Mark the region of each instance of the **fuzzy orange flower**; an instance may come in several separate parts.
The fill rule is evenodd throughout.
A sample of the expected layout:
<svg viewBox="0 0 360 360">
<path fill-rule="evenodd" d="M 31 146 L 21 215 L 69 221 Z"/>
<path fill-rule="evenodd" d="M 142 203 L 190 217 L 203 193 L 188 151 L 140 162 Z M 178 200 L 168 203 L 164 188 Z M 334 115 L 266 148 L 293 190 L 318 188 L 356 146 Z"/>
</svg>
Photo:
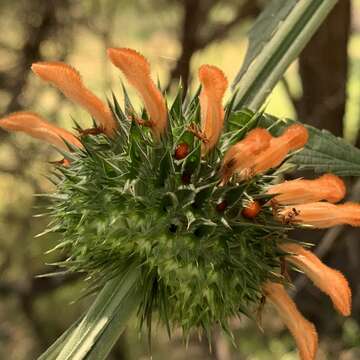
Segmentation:
<svg viewBox="0 0 360 360">
<path fill-rule="evenodd" d="M 31 68 L 34 73 L 44 80 L 50 83 L 59 89 L 66 97 L 85 108 L 93 116 L 105 133 L 109 136 L 113 136 L 117 127 L 116 123 L 108 106 L 104 103 L 84 85 L 78 72 L 73 67 L 61 62 L 39 62 L 33 64 Z"/>
<path fill-rule="evenodd" d="M 64 141 L 77 147 L 81 148 L 83 147 L 80 141 L 71 133 L 52 124 L 51 124 L 36 114 L 31 112 L 17 112 L 0 119 L 0 127 L 8 131 L 23 132 L 33 137 L 47 142 L 62 150 L 68 151 L 69 149 Z"/>
<path fill-rule="evenodd" d="M 360 205 L 355 203 L 336 204 L 338 205 L 325 202 L 312 202 L 314 203 L 301 204 L 294 206 L 288 206 L 283 208 L 278 211 L 278 218 L 285 222 L 289 222 L 310 225 L 319 228 L 327 228 L 342 224 L 346 224 L 354 226 L 360 226 Z"/>
<path fill-rule="evenodd" d="M 199 98 L 201 111 L 201 124 L 202 132 L 205 137 L 206 141 L 203 142 L 202 147 L 202 151 L 203 155 L 213 148 L 217 143 L 222 131 L 224 119 L 224 110 L 222 104 L 223 97 L 228 85 L 227 79 L 222 71 L 215 66 L 207 65 L 202 65 L 199 69 L 199 78 L 202 88 Z"/>
<path fill-rule="evenodd" d="M 150 66 L 146 58 L 134 50 L 125 48 L 108 48 L 108 55 L 112 63 L 123 72 L 129 83 L 137 90 L 143 101 L 151 122 L 148 124 L 151 128 L 156 138 L 160 138 L 167 126 L 167 110 L 164 98 L 160 90 L 156 86 L 151 78 L 150 71 Z"/>
<path fill-rule="evenodd" d="M 279 184 L 273 185 L 268 189 L 267 194 L 278 194 L 273 199 L 278 204 L 283 205 L 294 204 L 292 205 L 319 201 L 324 200 L 335 203 L 343 199 L 346 193 L 346 188 L 342 179 L 335 175 L 331 174 L 324 174 L 324 175 L 315 180 L 297 179 L 283 182 Z"/>
<path fill-rule="evenodd" d="M 277 283 L 268 282 L 263 285 L 263 290 L 267 300 L 269 300 L 275 307 L 279 315 L 293 336 L 297 345 L 302 360 L 313 360 L 315 359 L 318 343 L 317 333 L 314 325 L 303 317 L 297 308 L 296 305 L 289 296 L 282 285 Z"/>
<path fill-rule="evenodd" d="M 245 138 L 229 148 L 229 150 L 225 153 L 221 172 L 223 179 L 223 183 L 226 183 L 231 176 L 235 173 L 239 173 L 241 177 L 246 177 L 246 174 L 251 172 L 251 166 L 255 155 L 257 155 L 268 147 L 272 138 L 271 134 L 265 129 L 261 128 L 257 128 L 250 131 Z"/>
<path fill-rule="evenodd" d="M 254 160 L 253 169 L 253 175 L 263 173 L 272 168 L 275 168 L 281 164 L 289 152 L 302 148 L 306 144 L 308 140 L 308 132 L 306 128 L 302 125 L 298 124 L 294 124 L 285 129 L 284 133 L 280 137 L 275 137 L 271 139 L 269 147 L 258 155 Z"/>
<path fill-rule="evenodd" d="M 312 280 L 315 285 L 330 297 L 336 309 L 344 316 L 349 316 L 351 312 L 351 291 L 347 281 L 342 273 L 327 266 L 315 255 L 298 244 L 292 243 L 288 243 L 280 245 L 281 250 L 292 255 L 285 256 L 287 260 L 301 270 Z"/>
</svg>

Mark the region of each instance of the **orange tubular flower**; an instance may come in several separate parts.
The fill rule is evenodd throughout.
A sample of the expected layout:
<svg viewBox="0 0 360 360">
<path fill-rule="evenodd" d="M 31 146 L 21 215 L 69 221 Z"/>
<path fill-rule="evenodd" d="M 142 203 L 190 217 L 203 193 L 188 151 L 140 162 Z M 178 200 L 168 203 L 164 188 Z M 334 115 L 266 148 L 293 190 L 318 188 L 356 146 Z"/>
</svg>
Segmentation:
<svg viewBox="0 0 360 360">
<path fill-rule="evenodd" d="M 108 56 L 113 64 L 122 71 L 130 84 L 137 90 L 143 101 L 150 120 L 149 124 L 156 138 L 160 138 L 167 126 L 167 110 L 164 98 L 160 90 L 156 86 L 152 79 L 150 73 L 150 66 L 146 58 L 134 50 L 125 48 L 110 48 L 107 50 Z"/>
<path fill-rule="evenodd" d="M 18 131 L 23 132 L 33 137 L 47 142 L 62 150 L 68 151 L 69 150 L 64 140 L 69 143 L 77 147 L 82 148 L 83 146 L 79 140 L 71 133 L 67 131 L 49 123 L 38 115 L 31 112 L 18 112 L 8 115 L 7 117 L 0 119 L 0 127 L 8 131 Z"/>
<path fill-rule="evenodd" d="M 335 203 L 343 199 L 346 193 L 346 188 L 342 179 L 332 174 L 326 174 L 314 180 L 296 179 L 271 186 L 268 190 L 266 194 L 278 194 L 273 199 L 277 204 L 284 205 L 292 204 L 293 205 L 319 201 L 324 200 Z"/>
<path fill-rule="evenodd" d="M 272 135 L 265 129 L 261 128 L 257 128 L 252 130 L 247 134 L 245 138 L 229 148 L 224 157 L 222 169 L 221 171 L 223 179 L 223 183 L 226 183 L 231 176 L 236 172 L 240 174 L 248 173 L 252 170 L 249 170 L 254 156 L 258 154 L 269 146 Z"/>
<path fill-rule="evenodd" d="M 272 168 L 274 168 L 280 165 L 290 151 L 293 151 L 301 148 L 307 143 L 308 139 L 308 133 L 307 129 L 303 125 L 295 124 L 288 127 L 281 136 L 277 137 L 271 139 L 269 147 L 264 151 L 259 154 L 254 160 L 253 175 L 257 174 L 262 173 Z"/>
<path fill-rule="evenodd" d="M 335 308 L 344 316 L 349 316 L 351 312 L 351 291 L 347 281 L 342 273 L 327 266 L 316 256 L 311 252 L 305 249 L 301 246 L 294 243 L 288 243 L 280 245 L 282 251 L 292 254 L 285 257 L 287 260 L 301 270 L 312 280 L 315 285 L 325 293 L 330 296 Z"/>
<path fill-rule="evenodd" d="M 311 225 L 317 228 L 327 228 L 342 224 L 348 224 L 354 226 L 360 226 L 360 204 L 352 203 L 339 204 L 337 205 L 325 202 L 315 202 L 313 203 L 301 204 L 294 207 L 290 206 L 285 207 L 278 212 L 278 217 L 285 222 L 290 222 Z"/>
<path fill-rule="evenodd" d="M 283 285 L 276 283 L 268 282 L 263 286 L 263 290 L 266 297 L 275 307 L 284 323 L 292 334 L 296 343 L 302 360 L 314 360 L 316 355 L 318 340 L 317 333 L 314 325 L 303 317 L 297 308 L 296 305 L 288 295 L 283 286 Z"/>
<path fill-rule="evenodd" d="M 44 80 L 50 83 L 59 89 L 66 97 L 85 108 L 93 116 L 105 133 L 109 136 L 113 136 L 117 127 L 116 123 L 108 106 L 103 103 L 100 99 L 87 88 L 85 87 L 79 74 L 73 67 L 61 62 L 40 62 L 38 63 L 34 63 L 31 68 L 34 73 Z"/>
<path fill-rule="evenodd" d="M 228 85 L 227 79 L 221 70 L 214 66 L 208 65 L 202 65 L 199 69 L 199 78 L 202 88 L 199 98 L 201 111 L 201 123 L 202 131 L 206 141 L 202 145 L 202 154 L 204 155 L 215 146 L 221 134 L 224 120 L 224 110 L 222 104 L 223 97 Z"/>
</svg>

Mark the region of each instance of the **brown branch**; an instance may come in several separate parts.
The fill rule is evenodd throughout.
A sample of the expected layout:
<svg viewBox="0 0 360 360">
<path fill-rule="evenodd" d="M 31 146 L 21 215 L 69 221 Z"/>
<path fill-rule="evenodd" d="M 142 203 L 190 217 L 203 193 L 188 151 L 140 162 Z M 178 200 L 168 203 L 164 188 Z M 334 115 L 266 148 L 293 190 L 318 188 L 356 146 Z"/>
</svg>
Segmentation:
<svg viewBox="0 0 360 360">
<path fill-rule="evenodd" d="M 218 41 L 224 38 L 228 35 L 229 31 L 239 24 L 240 20 L 256 15 L 259 10 L 254 1 L 248 0 L 238 6 L 234 18 L 226 24 L 216 26 L 207 36 L 203 35 L 207 28 L 213 25 L 208 23 L 209 14 L 216 4 L 216 1 L 194 0 L 187 0 L 182 2 L 184 10 L 184 14 L 182 26 L 181 39 L 181 53 L 175 65 L 170 74 L 170 81 L 167 87 L 168 90 L 172 81 L 180 78 L 183 80 L 184 92 L 185 95 L 190 77 L 190 64 L 192 56 L 198 51 L 204 48 L 213 42 Z"/>
<path fill-rule="evenodd" d="M 248 18 L 253 18 L 257 16 L 261 10 L 256 2 L 257 1 L 249 0 L 244 3 L 242 3 L 237 7 L 235 15 L 232 20 L 225 24 L 220 25 L 216 28 L 206 37 L 200 42 L 201 47 L 205 47 L 210 43 L 221 40 L 226 37 L 231 30 L 236 26 L 240 24 L 240 21 L 244 20 Z"/>
</svg>

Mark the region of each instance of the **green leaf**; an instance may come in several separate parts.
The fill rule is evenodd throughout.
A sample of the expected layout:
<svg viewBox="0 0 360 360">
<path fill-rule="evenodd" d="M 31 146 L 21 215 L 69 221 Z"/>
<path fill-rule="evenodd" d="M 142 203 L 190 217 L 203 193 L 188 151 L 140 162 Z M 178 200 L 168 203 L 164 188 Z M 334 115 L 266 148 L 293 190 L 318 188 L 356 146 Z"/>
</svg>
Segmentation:
<svg viewBox="0 0 360 360">
<path fill-rule="evenodd" d="M 79 324 L 82 319 L 83 318 L 80 318 L 71 325 L 54 343 L 37 359 L 40 360 L 55 360 L 68 340 L 69 340 L 73 333 L 73 332 Z"/>
<path fill-rule="evenodd" d="M 105 359 L 116 341 L 125 329 L 128 320 L 138 305 L 140 298 L 138 293 L 139 289 L 137 285 L 139 278 L 139 270 L 135 268 L 130 268 L 119 276 L 107 282 L 84 317 L 76 327 L 69 335 L 63 334 L 62 348 L 56 359 L 59 360 L 85 360 Z M 46 353 L 42 355 L 42 359 L 48 359 L 48 357 L 44 357 Z M 57 351 L 58 344 L 53 351 Z"/>
<path fill-rule="evenodd" d="M 249 48 L 243 65 L 233 84 L 233 89 L 237 90 L 234 108 L 239 109 L 245 106 L 255 111 L 260 108 L 276 84 L 283 75 L 287 68 L 305 46 L 330 11 L 335 5 L 338 0 L 273 0 L 257 20 L 249 35 Z"/>
<path fill-rule="evenodd" d="M 321 130 L 308 126 L 307 126 L 310 136 L 309 141 L 304 150 L 292 156 L 290 161 L 296 164 L 300 170 L 306 170 L 310 169 L 317 173 L 331 172 L 340 176 L 360 176 L 360 149 L 357 148 L 348 143 L 343 139 L 335 136 L 326 130 Z"/>
</svg>

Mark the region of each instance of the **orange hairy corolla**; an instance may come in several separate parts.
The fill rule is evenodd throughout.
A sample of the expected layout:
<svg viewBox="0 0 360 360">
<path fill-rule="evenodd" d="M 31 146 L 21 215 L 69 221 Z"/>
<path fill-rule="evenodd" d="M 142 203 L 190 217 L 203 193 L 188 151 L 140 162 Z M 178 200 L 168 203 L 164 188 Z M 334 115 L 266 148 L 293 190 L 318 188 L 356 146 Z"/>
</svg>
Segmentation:
<svg viewBox="0 0 360 360">
<path fill-rule="evenodd" d="M 202 153 L 205 154 L 215 146 L 220 136 L 223 127 L 224 117 L 224 111 L 222 103 L 223 97 L 228 84 L 227 80 L 223 72 L 215 66 L 207 65 L 202 65 L 199 69 L 199 78 L 202 88 L 199 98 L 201 111 L 201 125 L 202 131 L 206 139 L 202 145 Z"/>
<path fill-rule="evenodd" d="M 296 343 L 302 360 L 315 360 L 318 344 L 318 338 L 316 330 L 313 324 L 303 317 L 297 308 L 297 306 L 289 296 L 281 284 L 270 282 L 268 282 L 263 285 L 263 290 L 267 300 L 269 300 L 275 307 L 280 317 L 293 336 Z"/>
<path fill-rule="evenodd" d="M 324 200 L 335 203 L 343 199 L 346 193 L 345 183 L 338 176 L 331 174 L 326 174 L 314 180 L 298 179 L 287 181 L 274 185 L 270 186 L 267 192 L 269 194 L 277 194 L 273 199 L 278 204 L 284 205 L 291 204 L 300 204 Z"/>
<path fill-rule="evenodd" d="M 66 142 L 74 146 L 81 148 L 83 147 L 80 141 L 73 134 L 50 123 L 45 120 L 38 115 L 32 112 L 17 112 L 0 119 L 0 127 L 8 131 L 23 132 L 33 137 L 47 142 L 62 150 L 69 151 Z"/>
<path fill-rule="evenodd" d="M 108 106 L 103 102 L 83 84 L 83 82 L 78 72 L 73 67 L 61 62 L 39 62 L 32 64 L 31 68 L 33 72 L 46 81 L 58 88 L 66 97 L 83 107 L 92 115 L 99 125 L 108 136 L 114 136 L 114 133 L 117 127 L 116 123 Z"/>
<path fill-rule="evenodd" d="M 146 58 L 134 50 L 125 48 L 108 48 L 108 55 L 111 61 L 116 67 L 120 69 L 125 76 L 128 82 L 136 89 L 143 101 L 150 120 L 150 126 L 156 138 L 160 138 L 166 129 L 167 125 L 167 110 L 164 97 L 151 78 L 150 70 L 150 66 Z"/>
<path fill-rule="evenodd" d="M 224 183 L 235 173 L 243 174 L 245 172 L 251 172 L 252 164 L 254 160 L 254 157 L 269 146 L 272 137 L 270 133 L 265 129 L 261 128 L 255 128 L 248 133 L 245 138 L 229 148 L 229 150 L 225 153 L 222 167 L 221 171 Z"/>
<path fill-rule="evenodd" d="M 286 243 L 279 246 L 284 252 L 291 253 L 285 257 L 291 263 L 301 270 L 312 280 L 315 285 L 330 297 L 336 309 L 344 316 L 349 316 L 351 312 L 351 291 L 347 281 L 342 273 L 327 266 L 315 255 L 298 244 L 292 243 Z"/>
</svg>

